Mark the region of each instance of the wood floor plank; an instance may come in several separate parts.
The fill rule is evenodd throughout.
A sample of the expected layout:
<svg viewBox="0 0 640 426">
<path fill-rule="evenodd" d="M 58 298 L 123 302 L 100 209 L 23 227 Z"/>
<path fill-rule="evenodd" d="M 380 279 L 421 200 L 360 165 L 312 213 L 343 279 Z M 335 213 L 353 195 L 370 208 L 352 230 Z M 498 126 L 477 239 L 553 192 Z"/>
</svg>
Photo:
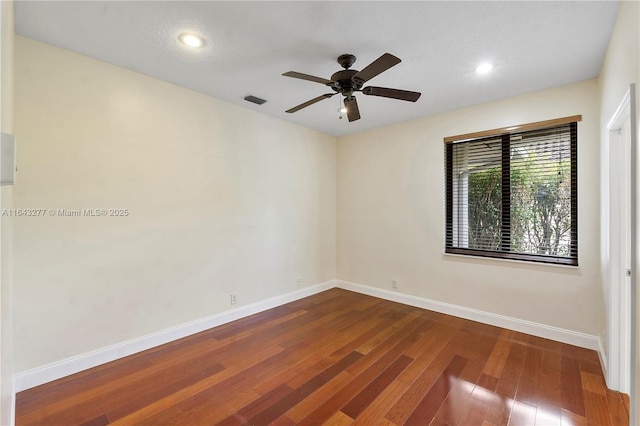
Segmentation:
<svg viewBox="0 0 640 426">
<path fill-rule="evenodd" d="M 402 317 L 402 318 L 392 323 L 387 327 L 379 332 L 369 340 L 358 347 L 355 350 L 365 355 L 372 351 L 397 333 L 401 329 L 415 320 L 420 317 L 419 313 L 413 313 Z M 424 327 L 428 327 L 428 322 L 424 320 Z"/>
<path fill-rule="evenodd" d="M 542 359 L 541 374 L 543 375 L 547 375 L 560 377 L 561 367 L 561 357 L 560 353 L 549 352 L 545 352 Z"/>
<path fill-rule="evenodd" d="M 273 422 L 270 426 L 295 426 L 295 423 L 285 416 L 281 416 Z"/>
<path fill-rule="evenodd" d="M 336 338 L 335 331 L 337 328 L 346 327 L 359 322 L 362 314 L 358 310 L 350 309 L 343 312 L 338 311 L 334 312 L 329 312 L 322 316 L 317 317 L 307 327 L 307 332 L 303 334 L 298 333 L 296 329 L 292 329 L 289 335 L 291 340 L 288 342 L 284 342 L 283 346 L 292 342 L 301 342 L 311 346 L 319 341 L 331 341 Z"/>
<path fill-rule="evenodd" d="M 370 322 L 363 322 L 359 316 L 351 319 L 347 322 L 341 321 L 340 327 L 332 327 L 325 323 L 325 328 L 332 331 L 333 334 L 325 335 L 321 338 L 313 338 L 308 336 L 302 341 L 308 345 L 307 349 L 311 354 L 326 358 L 330 361 L 335 361 L 354 351 L 359 343 L 363 341 L 362 336 L 370 335 L 374 335 L 392 324 L 392 321 L 385 319 L 375 318 Z M 340 332 L 342 327 L 349 327 L 349 333 Z M 307 335 L 314 336 L 313 332 Z M 357 310 L 352 310 L 352 314 Z M 370 314 L 374 315 L 375 311 Z"/>
<path fill-rule="evenodd" d="M 26 414 L 40 408 L 42 404 L 46 403 L 48 405 L 59 402 L 68 398 L 77 398 L 77 389 L 85 386 L 89 388 L 94 388 L 98 386 L 104 386 L 104 377 L 118 377 L 125 376 L 133 372 L 143 370 L 152 365 L 148 359 L 139 358 L 137 359 L 129 359 L 110 362 L 95 369 L 86 370 L 44 385 L 29 389 L 29 392 L 19 392 L 16 397 L 16 410 Z"/>
<path fill-rule="evenodd" d="M 208 334 L 213 338 L 217 340 L 223 340 L 227 338 L 238 334 L 245 330 L 249 329 L 253 332 L 258 332 L 262 329 L 270 327 L 274 324 L 281 323 L 305 314 L 307 310 L 300 309 L 294 311 L 291 307 L 283 306 L 260 313 L 249 316 L 215 328 Z"/>
<path fill-rule="evenodd" d="M 409 416 L 404 424 L 407 425 L 419 424 L 427 419 L 432 419 L 451 390 L 452 383 L 459 375 L 468 361 L 466 358 L 456 355 L 442 373 L 433 385 L 428 392 Z"/>
<path fill-rule="evenodd" d="M 496 400 L 492 401 L 486 416 L 486 420 L 497 425 L 507 424 L 511 415 L 518 384 L 519 382 L 526 351 L 526 347 L 519 342 L 513 342 L 500 377 L 496 386 L 495 392 L 500 398 Z"/>
<path fill-rule="evenodd" d="M 327 401 L 354 379 L 354 376 L 345 371 L 340 373 L 324 385 L 322 386 L 311 395 L 300 402 L 287 411 L 284 415 L 292 420 L 296 424 L 298 424 L 314 410 Z"/>
<path fill-rule="evenodd" d="M 367 426 L 373 425 L 381 422 L 385 415 L 402 394 L 408 387 L 408 385 L 400 380 L 396 379 L 379 394 L 377 398 L 362 411 L 357 417 L 353 423 L 354 425 Z"/>
<path fill-rule="evenodd" d="M 281 371 L 288 368 L 286 361 L 287 357 L 280 359 L 281 362 L 272 364 L 266 368 L 258 368 L 254 374 L 243 377 L 233 383 L 231 388 L 226 388 L 226 392 L 221 390 L 218 392 L 210 390 L 210 395 L 206 400 L 187 410 L 186 411 L 186 416 L 192 419 L 197 419 L 207 424 L 212 424 L 221 420 L 218 413 L 211 410 L 222 404 L 228 404 L 228 400 L 232 397 L 234 393 L 250 385 L 251 382 L 259 382 L 271 374 L 277 374 Z M 352 358 L 351 356 L 341 361 L 347 366 L 361 355 L 354 353 Z M 306 396 L 304 389 L 301 394 L 299 389 L 291 396 L 297 398 Z M 334 372 L 344 367 L 339 365 L 330 367 Z M 280 400 L 279 404 L 291 405 L 290 401 L 284 400 Z M 296 357 L 296 351 L 293 351 L 289 356 Z M 322 376 L 314 379 L 317 380 L 322 380 Z M 330 376 L 333 373 L 322 373 Z M 237 406 L 234 410 L 239 409 Z"/>
<path fill-rule="evenodd" d="M 355 420 L 388 385 L 414 360 L 404 355 L 400 355 L 396 360 L 343 407 L 341 411 Z"/>
<path fill-rule="evenodd" d="M 101 426 L 108 425 L 109 421 L 106 415 L 101 415 L 97 417 L 82 423 L 81 422 L 81 426 Z"/>
<path fill-rule="evenodd" d="M 625 394 L 620 394 L 623 400 L 623 404 L 625 408 L 627 415 L 627 417 L 629 417 L 630 411 L 630 400 L 629 395 Z"/>
<path fill-rule="evenodd" d="M 579 363 L 579 359 L 577 356 L 576 348 L 568 345 L 562 346 L 561 363 L 561 400 L 562 408 L 572 412 L 581 416 L 585 416 L 585 412 L 584 399 L 582 389 L 582 384 Z"/>
<path fill-rule="evenodd" d="M 174 393 L 199 381 L 215 375 L 224 369 L 219 364 L 213 363 L 209 367 L 206 363 L 198 364 L 194 363 L 185 369 L 182 365 L 180 370 L 176 371 L 165 370 L 163 374 L 156 377 L 155 380 L 148 380 L 143 383 L 134 385 L 136 395 L 135 399 L 130 397 L 130 392 L 120 390 L 99 396 L 102 401 L 106 401 L 108 405 L 103 409 L 110 421 L 116 420 L 136 411 L 152 402 Z"/>
<path fill-rule="evenodd" d="M 510 330 L 502 330 L 500 337 L 494 347 L 488 361 L 483 370 L 485 374 L 496 377 L 501 377 L 507 358 L 509 354 L 512 342 L 512 336 L 516 333 Z"/>
<path fill-rule="evenodd" d="M 587 426 L 588 424 L 587 418 L 574 413 L 565 409 L 561 409 L 561 426 Z"/>
<path fill-rule="evenodd" d="M 287 385 L 295 389 L 300 387 L 316 376 L 324 371 L 331 366 L 335 364 L 336 360 L 329 359 L 324 357 L 315 362 L 309 365 L 303 370 L 299 372 L 293 377 L 286 381 Z M 355 353 L 353 350 L 351 354 Z"/>
<path fill-rule="evenodd" d="M 443 323 L 430 327 L 428 331 L 405 353 L 415 360 L 399 375 L 399 380 L 403 381 L 409 385 L 413 384 L 416 380 L 439 355 L 445 347 L 453 348 L 451 342 L 456 334 L 458 327 L 453 326 L 447 321 L 443 321 Z M 446 353 L 453 353 L 452 349 Z"/>
<path fill-rule="evenodd" d="M 506 398 L 495 392 L 497 398 L 493 398 L 488 410 L 485 416 L 485 420 L 491 424 L 500 425 L 504 425 L 508 424 L 508 421 L 511 416 L 514 400 L 510 398 Z"/>
<path fill-rule="evenodd" d="M 194 418 L 209 413 L 212 406 L 223 404 L 236 392 L 249 388 L 252 383 L 263 380 L 270 374 L 270 370 L 280 371 L 286 367 L 280 362 L 285 358 L 296 352 L 297 347 L 290 347 L 224 380 L 204 389 L 181 400 L 178 404 L 180 408 Z"/>
<path fill-rule="evenodd" d="M 238 410 L 217 424 L 231 426 L 247 424 L 268 424 L 270 421 L 260 421 L 255 419 L 263 413 L 268 413 L 272 412 L 274 406 L 279 403 L 282 399 L 290 396 L 295 391 L 285 384 L 282 384 L 271 391 L 263 395 L 249 404 Z M 276 415 L 274 413 L 272 420 L 279 417 L 281 413 Z"/>
<path fill-rule="evenodd" d="M 606 395 L 606 387 L 604 379 L 601 375 L 581 371 L 580 374 L 582 386 L 583 390 L 589 391 L 599 395 Z"/>
<path fill-rule="evenodd" d="M 154 426 L 166 424 L 170 422 L 177 425 L 183 423 L 181 420 L 184 413 L 178 406 L 174 405 L 149 417 L 145 417 L 144 419 L 138 419 L 135 423 L 136 426 Z"/>
<path fill-rule="evenodd" d="M 623 399 L 619 392 L 616 392 L 606 388 L 606 393 L 607 401 L 613 425 L 623 424 L 628 421 L 629 417 L 629 413 L 627 409 L 625 409 Z"/>
<path fill-rule="evenodd" d="M 421 318 L 419 314 L 414 315 L 410 315 L 397 322 L 398 327 L 394 326 L 384 330 L 380 333 L 386 337 L 382 339 L 375 338 L 376 342 L 376 347 L 370 348 L 367 343 L 366 353 L 361 352 L 362 347 L 358 347 L 356 351 L 365 355 L 362 360 L 350 367 L 348 371 L 357 377 L 373 365 L 377 363 L 380 358 L 386 358 L 390 361 L 396 358 L 390 358 L 393 354 L 398 355 L 402 353 L 406 344 L 414 342 L 420 336 L 428 321 Z M 389 329 L 393 329 L 393 333 L 388 333 Z"/>
<path fill-rule="evenodd" d="M 560 410 L 549 410 L 544 406 L 539 405 L 536 412 L 535 425 L 538 426 L 562 426 L 562 420 Z"/>
<path fill-rule="evenodd" d="M 512 344 L 512 346 L 503 371 L 496 386 L 496 392 L 504 397 L 513 399 L 515 397 L 526 354 L 526 347 L 518 343 Z"/>
<path fill-rule="evenodd" d="M 267 424 L 273 421 L 313 393 L 328 382 L 332 378 L 344 371 L 351 365 L 362 358 L 362 354 L 357 352 L 353 352 L 344 358 L 336 363 L 330 366 L 297 388 L 270 405 L 267 409 L 249 418 L 248 422 L 251 424 Z"/>
<path fill-rule="evenodd" d="M 342 412 L 338 411 L 330 418 L 322 424 L 328 426 L 346 426 L 350 425 L 354 423 L 353 419 Z"/>
<path fill-rule="evenodd" d="M 113 423 L 119 425 L 136 425 L 140 423 L 146 424 L 150 426 L 165 425 L 190 425 L 203 424 L 212 425 L 228 417 L 230 413 L 234 413 L 261 397 L 251 390 L 243 390 L 232 394 L 222 403 L 212 405 L 207 407 L 206 418 L 192 412 L 182 410 L 178 404 L 174 405 L 151 416 L 145 413 L 142 421 L 118 421 Z"/>
<path fill-rule="evenodd" d="M 455 424 L 460 426 L 471 425 L 479 425 L 483 423 L 487 412 L 492 403 L 496 402 L 500 399 L 498 395 L 493 392 L 497 383 L 497 378 L 491 377 L 482 373 L 477 385 L 473 389 L 471 394 L 467 401 L 465 408 Z"/>
<path fill-rule="evenodd" d="M 588 390 L 583 390 L 586 416 L 590 424 L 594 424 L 602 426 L 611 426 L 613 425 L 606 394 L 595 393 Z"/>
<path fill-rule="evenodd" d="M 61 424 L 75 423 L 88 420 L 93 413 L 107 414 L 111 422 L 153 401 L 169 395 L 204 378 L 212 376 L 225 369 L 214 360 L 201 358 L 196 364 L 190 361 L 179 363 L 157 371 L 153 376 L 143 376 L 139 380 L 114 387 L 89 396 L 89 392 L 82 393 L 82 400 L 65 400 L 56 402 L 49 407 L 47 419 L 52 423 Z M 37 417 L 33 418 L 32 413 L 37 416 L 38 412 L 32 412 L 21 418 L 27 424 L 34 422 L 38 423 Z M 129 393 L 129 389 L 136 389 L 136 398 L 132 399 Z"/>
<path fill-rule="evenodd" d="M 469 400 L 476 385 L 482 373 L 481 372 L 488 359 L 484 356 L 477 354 L 482 351 L 465 352 L 466 353 L 476 354 L 467 363 L 457 379 L 454 382 L 449 393 L 436 413 L 435 419 L 445 424 L 454 425 L 458 423 L 459 418 L 465 414 L 470 405 Z"/>
<path fill-rule="evenodd" d="M 318 323 L 322 323 L 322 319 L 332 318 L 345 314 L 338 311 L 331 311 L 327 305 L 323 304 L 323 308 L 317 308 L 315 313 L 322 312 L 323 314 L 317 318 L 313 317 L 306 318 L 299 321 L 295 324 L 295 328 L 282 332 L 282 330 L 275 330 L 264 333 L 254 342 L 258 346 L 263 346 L 265 339 L 269 339 L 272 344 L 280 343 L 289 339 L 291 335 L 298 332 L 305 336 L 312 327 L 316 327 Z M 297 359 L 304 356 L 305 352 L 311 353 L 315 351 L 306 345 L 299 343 L 295 352 L 287 351 L 291 354 L 296 354 L 289 359 Z M 240 379 L 248 381 L 253 373 L 244 371 L 235 377 L 236 382 L 243 373 L 245 375 Z M 200 402 L 206 399 L 208 395 L 216 392 L 218 388 L 212 388 L 199 397 Z M 232 362 L 236 362 L 238 357 L 225 357 L 224 359 L 227 363 Z M 188 401 L 182 403 L 183 407 L 186 411 L 190 410 L 194 407 L 187 407 L 183 405 L 193 403 Z M 260 365 L 250 367 L 259 370 L 264 367 Z M 286 362 L 288 356 L 284 356 L 281 361 Z M 189 401 L 195 401 L 195 397 L 191 397 Z M 228 383 L 220 385 L 223 387 L 228 385 Z M 244 345 L 242 349 L 248 349 Z"/>
<path fill-rule="evenodd" d="M 542 350 L 534 345 L 530 345 L 526 349 L 525 357 L 522 371 L 515 399 L 520 402 L 537 408 L 538 402 L 539 389 L 542 372 Z"/>
<path fill-rule="evenodd" d="M 340 289 L 332 289 L 52 382 L 17 394 L 16 424 L 53 426 L 154 425 L 335 425 L 395 426 L 406 425 L 471 425 L 498 426 L 510 424 L 541 425 L 628 425 L 628 396 L 606 389 L 597 352 Z"/>
<path fill-rule="evenodd" d="M 435 414 L 434 419 L 439 423 L 451 425 L 457 424 L 459 418 L 463 416 L 469 406 L 469 399 L 471 396 L 475 385 L 459 378 L 457 380 L 453 380 L 449 392 Z"/>
<path fill-rule="evenodd" d="M 223 389 L 225 385 L 220 386 L 220 383 L 238 382 L 237 374 L 245 374 L 242 378 L 246 379 L 246 376 L 251 374 L 245 372 L 259 370 L 264 365 L 274 361 L 284 356 L 282 348 L 275 346 L 266 346 L 264 352 L 256 357 L 249 357 L 250 361 L 243 360 L 243 368 L 237 370 L 231 369 L 224 370 L 215 376 L 207 378 L 180 390 L 175 393 L 149 404 L 143 408 L 120 419 L 114 422 L 114 424 L 129 425 L 162 412 L 168 407 L 180 404 L 196 395 L 200 395 L 216 386 Z"/>
<path fill-rule="evenodd" d="M 363 344 L 373 338 L 383 330 L 385 330 L 398 320 L 391 318 L 385 317 L 381 315 L 377 318 L 375 318 L 371 321 L 361 322 L 360 327 L 354 334 L 348 333 L 343 333 L 337 338 L 344 343 L 344 345 L 330 354 L 327 358 L 330 359 L 340 359 L 346 354 L 355 350 Z M 350 335 L 348 339 L 346 335 Z"/>
<path fill-rule="evenodd" d="M 459 345 L 454 332 L 452 338 L 438 353 L 430 364 L 421 371 L 418 376 L 413 378 L 412 384 L 386 415 L 387 419 L 397 424 L 404 424 L 413 411 L 429 391 L 432 386 L 438 379 L 456 355 L 456 349 Z M 401 374 L 400 379 L 403 378 Z"/>
<path fill-rule="evenodd" d="M 320 366 L 320 371 L 330 365 L 330 363 L 325 361 L 323 358 L 318 356 L 319 357 L 308 357 L 299 361 L 299 363 L 289 368 L 284 369 L 267 377 L 262 381 L 256 383 L 252 386 L 252 390 L 258 394 L 263 395 L 269 392 L 284 383 L 293 388 L 296 386 L 290 386 L 290 381 L 296 378 L 305 370 L 304 367 L 310 363 L 313 367 Z"/>
<path fill-rule="evenodd" d="M 394 335 L 378 346 L 368 354 L 376 361 L 371 364 L 368 361 L 366 356 L 354 364 L 360 366 L 367 365 L 366 369 L 357 368 L 357 369 L 350 368 L 346 370 L 354 375 L 354 379 L 342 389 L 341 389 L 328 400 L 317 408 L 300 422 L 301 425 L 315 425 L 323 422 L 332 415 L 332 413 L 343 407 L 352 397 L 363 389 L 394 361 L 402 352 L 405 339 L 412 341 L 420 332 L 426 321 L 417 316 L 414 320 L 401 329 Z"/>
<path fill-rule="evenodd" d="M 560 355 L 556 353 L 548 354 L 543 352 L 542 368 L 539 383 L 537 398 L 537 404 L 538 410 L 536 416 L 536 424 L 541 425 L 554 425 L 561 424 L 562 417 L 561 414 L 561 393 L 560 370 Z"/>
<path fill-rule="evenodd" d="M 511 415 L 509 419 L 508 426 L 524 426 L 535 425 L 537 407 L 518 401 L 514 401 L 512 410 Z"/>
</svg>

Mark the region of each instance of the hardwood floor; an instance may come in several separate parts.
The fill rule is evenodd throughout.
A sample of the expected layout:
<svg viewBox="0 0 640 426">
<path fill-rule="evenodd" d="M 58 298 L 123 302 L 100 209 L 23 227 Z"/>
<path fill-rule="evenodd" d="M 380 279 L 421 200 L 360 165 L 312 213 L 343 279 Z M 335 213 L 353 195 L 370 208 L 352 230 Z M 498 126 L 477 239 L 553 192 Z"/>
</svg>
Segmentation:
<svg viewBox="0 0 640 426">
<path fill-rule="evenodd" d="M 334 288 L 322 293 L 19 393 L 17 397 L 17 425 L 162 425 L 166 424 L 221 425 L 458 425 L 628 425 L 628 398 L 605 387 L 597 354 L 593 351 Z"/>
</svg>

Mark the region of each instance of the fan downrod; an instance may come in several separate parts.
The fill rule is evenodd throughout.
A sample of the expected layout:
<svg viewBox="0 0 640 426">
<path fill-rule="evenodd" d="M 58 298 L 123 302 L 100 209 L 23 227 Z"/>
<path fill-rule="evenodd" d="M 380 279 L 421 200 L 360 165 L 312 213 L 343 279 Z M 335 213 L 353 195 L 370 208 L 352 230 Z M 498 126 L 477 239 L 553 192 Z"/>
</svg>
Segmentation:
<svg viewBox="0 0 640 426">
<path fill-rule="evenodd" d="M 342 54 L 337 58 L 337 62 L 345 69 L 349 68 L 354 64 L 356 60 L 356 56 L 355 56 L 351 54 Z"/>
</svg>

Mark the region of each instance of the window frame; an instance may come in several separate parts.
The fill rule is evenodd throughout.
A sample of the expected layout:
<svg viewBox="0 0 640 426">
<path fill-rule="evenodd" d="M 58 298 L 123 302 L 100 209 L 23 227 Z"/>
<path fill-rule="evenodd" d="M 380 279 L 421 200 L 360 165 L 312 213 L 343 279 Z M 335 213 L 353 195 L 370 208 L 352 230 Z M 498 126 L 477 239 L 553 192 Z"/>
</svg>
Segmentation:
<svg viewBox="0 0 640 426">
<path fill-rule="evenodd" d="M 578 176 L 577 123 L 582 120 L 582 115 L 575 115 L 556 119 L 524 124 L 448 137 L 444 137 L 445 153 L 445 227 L 444 232 L 445 254 L 452 254 L 477 257 L 492 258 L 571 266 L 578 266 Z M 511 135 L 567 125 L 570 125 L 571 173 L 571 203 L 570 226 L 570 253 L 575 253 L 575 256 L 559 256 L 514 252 L 510 251 L 511 235 L 510 225 L 511 219 L 510 185 L 502 185 L 502 233 L 503 237 L 500 251 L 466 248 L 453 246 L 454 234 L 454 197 L 458 192 L 454 192 L 453 171 L 453 145 L 457 143 L 479 141 L 489 138 L 501 138 L 503 145 L 501 155 L 502 179 L 510 179 L 510 153 L 509 146 Z M 507 239 L 510 246 L 505 247 Z"/>
</svg>

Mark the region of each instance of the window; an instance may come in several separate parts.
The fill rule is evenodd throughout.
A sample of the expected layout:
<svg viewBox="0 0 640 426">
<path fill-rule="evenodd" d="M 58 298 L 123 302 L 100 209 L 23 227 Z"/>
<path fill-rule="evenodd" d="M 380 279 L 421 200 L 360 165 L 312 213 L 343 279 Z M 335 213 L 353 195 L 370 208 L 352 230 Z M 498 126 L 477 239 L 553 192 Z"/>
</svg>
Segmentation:
<svg viewBox="0 0 640 426">
<path fill-rule="evenodd" d="M 445 252 L 449 253 L 571 265 L 578 266 L 577 233 L 577 121 L 581 121 L 581 115 L 566 118 L 453 137 L 445 138 L 446 184 L 446 235 Z"/>
</svg>

